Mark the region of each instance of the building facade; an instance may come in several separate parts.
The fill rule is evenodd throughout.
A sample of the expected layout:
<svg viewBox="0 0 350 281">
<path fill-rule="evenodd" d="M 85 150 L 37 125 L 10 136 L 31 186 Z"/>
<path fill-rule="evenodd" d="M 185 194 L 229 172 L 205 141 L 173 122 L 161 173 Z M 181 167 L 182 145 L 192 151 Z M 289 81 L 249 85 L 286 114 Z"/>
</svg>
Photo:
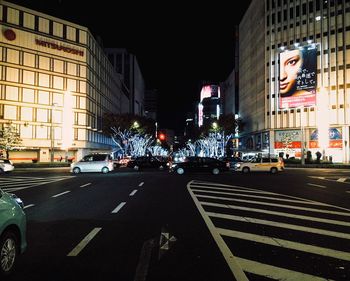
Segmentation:
<svg viewBox="0 0 350 281">
<path fill-rule="evenodd" d="M 11 160 L 24 162 L 35 160 L 43 162 L 64 159 L 79 159 L 84 155 L 92 151 L 111 151 L 115 145 L 109 136 L 102 134 L 103 120 L 103 114 L 107 112 L 120 113 L 125 101 L 122 97 L 122 85 L 121 80 L 114 70 L 103 50 L 87 28 L 1 0 L 0 7 L 0 23 L 1 27 L 0 42 L 0 126 L 5 126 L 10 123 L 15 126 L 22 140 L 21 150 L 10 153 Z"/>
<path fill-rule="evenodd" d="M 145 100 L 145 85 L 143 77 L 137 59 L 135 55 L 129 53 L 126 49 L 114 48 L 105 48 L 105 51 L 116 72 L 121 75 L 123 94 L 124 94 L 122 98 L 129 102 L 129 108 L 123 107 L 121 112 L 125 113 L 128 112 L 136 115 L 143 116 L 145 115 L 145 110 L 144 106 Z"/>
<path fill-rule="evenodd" d="M 323 158 L 337 162 L 349 163 L 350 85 L 350 1 L 346 0 L 339 1 L 301 0 L 289 1 L 281 0 L 252 1 L 239 26 L 240 41 L 239 46 L 239 113 L 246 127 L 240 136 L 239 143 L 241 149 L 261 150 L 275 155 L 281 152 L 297 158 L 304 158 L 307 150 L 314 156 L 318 150 L 323 154 Z M 287 87 L 285 66 L 299 63 L 308 61 L 309 69 L 304 65 L 297 71 L 294 92 L 284 93 Z M 298 53 L 292 61 L 286 62 L 285 57 Z"/>
</svg>

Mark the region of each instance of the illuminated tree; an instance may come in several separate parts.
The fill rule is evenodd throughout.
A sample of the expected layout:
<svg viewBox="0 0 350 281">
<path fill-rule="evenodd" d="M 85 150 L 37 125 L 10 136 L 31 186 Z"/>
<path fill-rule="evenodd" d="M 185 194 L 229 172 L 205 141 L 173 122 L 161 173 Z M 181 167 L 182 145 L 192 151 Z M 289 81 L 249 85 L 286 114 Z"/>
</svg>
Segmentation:
<svg viewBox="0 0 350 281">
<path fill-rule="evenodd" d="M 19 149 L 22 143 L 22 140 L 15 126 L 10 123 L 7 123 L 3 125 L 3 126 L 0 130 L 0 149 L 5 151 L 6 153 L 6 158 L 9 158 L 9 151 L 17 149 Z"/>
</svg>

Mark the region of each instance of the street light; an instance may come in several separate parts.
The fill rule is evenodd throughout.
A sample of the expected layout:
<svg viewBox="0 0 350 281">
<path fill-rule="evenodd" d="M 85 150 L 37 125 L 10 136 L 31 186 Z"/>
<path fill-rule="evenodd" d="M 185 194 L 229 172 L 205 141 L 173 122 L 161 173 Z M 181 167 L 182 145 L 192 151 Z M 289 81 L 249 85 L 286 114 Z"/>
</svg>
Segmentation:
<svg viewBox="0 0 350 281">
<path fill-rule="evenodd" d="M 51 135 L 50 133 L 51 141 L 51 148 L 50 161 L 53 162 L 54 162 L 54 134 L 53 117 L 53 111 L 54 109 L 57 105 L 57 103 L 53 103 L 51 107 L 51 112 L 50 116 L 51 122 Z"/>
</svg>

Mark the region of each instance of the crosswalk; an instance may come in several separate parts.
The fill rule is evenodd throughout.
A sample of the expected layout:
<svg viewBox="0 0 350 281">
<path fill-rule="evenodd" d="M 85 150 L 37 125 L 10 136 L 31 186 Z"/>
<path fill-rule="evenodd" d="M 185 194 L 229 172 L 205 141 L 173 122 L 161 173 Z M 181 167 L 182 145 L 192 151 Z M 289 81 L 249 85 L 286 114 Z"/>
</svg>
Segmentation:
<svg viewBox="0 0 350 281">
<path fill-rule="evenodd" d="M 345 177 L 333 176 L 308 176 L 311 178 L 323 180 L 328 181 L 344 183 L 346 184 L 350 184 L 350 177 L 347 177 L 343 176 Z"/>
<path fill-rule="evenodd" d="M 8 177 L 0 178 L 0 188 L 5 191 L 10 192 L 21 190 L 33 187 L 47 184 L 64 180 L 74 177 L 75 176 L 62 176 L 40 177 L 35 177 L 15 176 L 10 176 L 12 177 Z"/>
<path fill-rule="evenodd" d="M 234 275 L 237 280 L 341 280 L 350 280 L 350 210 L 322 203 L 290 196 L 245 187 L 198 181 L 190 181 L 187 186 L 188 190 L 211 233 Z"/>
</svg>

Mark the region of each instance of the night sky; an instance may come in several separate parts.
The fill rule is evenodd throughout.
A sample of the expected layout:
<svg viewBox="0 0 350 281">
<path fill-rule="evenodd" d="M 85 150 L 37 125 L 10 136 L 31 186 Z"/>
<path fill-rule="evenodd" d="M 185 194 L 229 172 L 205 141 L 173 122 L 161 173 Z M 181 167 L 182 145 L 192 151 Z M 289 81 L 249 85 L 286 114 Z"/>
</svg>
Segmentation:
<svg viewBox="0 0 350 281">
<path fill-rule="evenodd" d="M 158 101 L 158 119 L 159 127 L 173 129 L 180 133 L 184 128 L 186 113 L 193 110 L 195 102 L 199 100 L 201 81 L 207 81 L 218 82 L 226 80 L 233 69 L 234 49 L 234 26 L 238 25 L 251 0 L 241 1 L 238 8 L 238 2 L 222 1 L 193 2 L 185 1 L 112 1 L 100 0 L 92 2 L 77 0 L 9 0 L 7 1 L 48 14 L 87 27 L 96 36 L 100 36 L 105 47 L 125 48 L 137 57 L 146 85 L 146 89 L 157 89 L 159 94 Z M 112 3 L 118 7 L 111 7 Z"/>
</svg>

